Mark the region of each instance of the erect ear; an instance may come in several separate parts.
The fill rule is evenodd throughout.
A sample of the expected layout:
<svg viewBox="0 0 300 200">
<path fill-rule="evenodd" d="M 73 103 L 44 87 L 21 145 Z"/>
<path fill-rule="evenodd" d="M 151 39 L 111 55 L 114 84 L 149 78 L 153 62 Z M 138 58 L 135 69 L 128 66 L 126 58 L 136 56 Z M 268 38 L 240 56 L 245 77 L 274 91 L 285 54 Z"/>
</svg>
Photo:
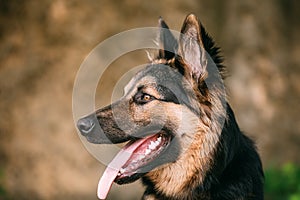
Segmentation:
<svg viewBox="0 0 300 200">
<path fill-rule="evenodd" d="M 177 54 L 178 48 L 178 43 L 177 41 L 169 29 L 169 28 L 161 16 L 159 19 L 159 33 L 158 38 L 160 51 L 159 49 L 159 56 L 157 57 L 162 58 L 168 60 L 173 58 Z"/>
<path fill-rule="evenodd" d="M 186 18 L 183 24 L 179 41 L 180 47 L 180 54 L 184 60 L 184 61 L 187 65 L 188 70 L 187 70 L 194 79 L 198 82 L 199 78 L 205 76 L 207 64 L 207 61 L 206 52 L 204 48 L 203 42 L 201 38 L 201 27 L 200 23 L 197 18 L 194 14 L 189 14 Z"/>
</svg>

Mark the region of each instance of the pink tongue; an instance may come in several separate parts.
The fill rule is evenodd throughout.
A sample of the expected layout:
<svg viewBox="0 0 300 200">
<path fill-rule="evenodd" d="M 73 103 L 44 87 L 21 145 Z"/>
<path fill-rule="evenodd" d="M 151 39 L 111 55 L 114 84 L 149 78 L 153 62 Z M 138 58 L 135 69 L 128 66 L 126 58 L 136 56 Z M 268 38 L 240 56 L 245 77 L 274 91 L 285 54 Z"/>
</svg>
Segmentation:
<svg viewBox="0 0 300 200">
<path fill-rule="evenodd" d="M 97 195 L 99 199 L 106 199 L 108 193 L 115 179 L 123 165 L 125 165 L 128 160 L 129 160 L 133 153 L 146 139 L 145 138 L 137 141 L 133 143 L 128 143 L 114 158 L 109 164 L 98 183 Z"/>
</svg>

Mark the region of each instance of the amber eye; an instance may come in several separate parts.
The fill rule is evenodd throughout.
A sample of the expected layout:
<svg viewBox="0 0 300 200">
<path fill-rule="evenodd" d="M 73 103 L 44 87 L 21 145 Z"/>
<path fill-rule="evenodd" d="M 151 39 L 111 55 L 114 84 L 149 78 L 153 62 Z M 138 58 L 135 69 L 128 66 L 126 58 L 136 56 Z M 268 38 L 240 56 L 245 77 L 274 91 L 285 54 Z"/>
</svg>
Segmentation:
<svg viewBox="0 0 300 200">
<path fill-rule="evenodd" d="M 154 99 L 155 99 L 154 97 L 148 94 L 143 93 L 139 93 L 137 94 L 136 94 L 134 98 L 136 103 L 140 104 L 144 104 L 149 102 L 153 100 Z"/>
<path fill-rule="evenodd" d="M 145 96 L 144 94 L 142 98 L 143 100 L 144 101 L 150 101 L 151 100 L 151 96 L 147 94 L 145 94 Z"/>
</svg>

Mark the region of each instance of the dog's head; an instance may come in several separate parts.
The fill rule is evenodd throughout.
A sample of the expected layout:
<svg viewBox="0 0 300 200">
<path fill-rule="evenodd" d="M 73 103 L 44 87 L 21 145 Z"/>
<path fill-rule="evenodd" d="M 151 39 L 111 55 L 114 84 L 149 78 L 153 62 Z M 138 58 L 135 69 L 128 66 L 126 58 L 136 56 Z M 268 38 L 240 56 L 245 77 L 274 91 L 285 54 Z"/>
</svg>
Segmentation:
<svg viewBox="0 0 300 200">
<path fill-rule="evenodd" d="M 150 181 L 164 173 L 163 169 L 178 165 L 183 162 L 196 156 L 188 152 L 192 147 L 200 157 L 201 152 L 207 157 L 213 148 L 219 133 L 212 135 L 213 127 L 219 127 L 211 121 L 223 116 L 222 99 L 225 95 L 222 84 L 222 76 L 224 69 L 221 63 L 222 59 L 218 55 L 219 48 L 215 47 L 213 42 L 195 16 L 192 14 L 187 16 L 183 24 L 179 40 L 175 39 L 165 22 L 160 18 L 159 23 L 160 30 L 159 39 L 160 50 L 157 57 L 150 62 L 147 67 L 136 74 L 125 88 L 124 96 L 116 102 L 80 119 L 77 125 L 81 133 L 91 143 L 101 144 L 129 142 L 123 149 L 130 151 L 130 156 L 123 164 L 115 180 L 118 183 L 126 183 L 134 181 L 146 173 Z M 200 165 L 204 165 L 210 159 L 204 159 Z M 152 170 L 161 165 L 163 166 L 156 170 Z M 168 177 L 166 173 L 162 176 Z M 181 176 L 180 171 L 177 176 Z"/>
</svg>

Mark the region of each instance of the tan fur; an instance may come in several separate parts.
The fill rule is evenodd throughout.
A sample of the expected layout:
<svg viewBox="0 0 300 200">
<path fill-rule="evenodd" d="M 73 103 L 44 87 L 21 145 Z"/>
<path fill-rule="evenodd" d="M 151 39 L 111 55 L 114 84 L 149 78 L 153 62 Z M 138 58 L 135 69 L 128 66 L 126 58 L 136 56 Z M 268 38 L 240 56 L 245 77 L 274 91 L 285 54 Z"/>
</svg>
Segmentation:
<svg viewBox="0 0 300 200">
<path fill-rule="evenodd" d="M 154 183 L 157 190 L 169 196 L 178 196 L 178 194 L 187 195 L 187 194 L 182 193 L 183 191 L 190 192 L 183 189 L 188 186 L 192 189 L 197 185 L 201 184 L 204 178 L 203 176 L 209 168 L 211 161 L 211 155 L 209 155 L 200 159 L 197 157 L 203 145 L 205 138 L 198 133 L 195 137 L 197 141 L 192 143 L 188 150 L 182 155 L 180 157 L 175 163 L 167 164 L 156 170 L 149 172 L 146 176 Z M 198 180 L 193 182 L 192 180 Z"/>
<path fill-rule="evenodd" d="M 210 167 L 213 154 L 212 148 L 204 149 L 216 145 L 210 144 L 214 141 L 209 141 L 205 133 L 208 131 L 209 127 L 203 125 L 197 116 L 182 105 L 168 105 L 164 110 L 170 118 L 167 122 L 177 124 L 174 128 L 177 133 L 176 137 L 180 137 L 181 154 L 175 163 L 166 164 L 150 172 L 146 175 L 154 184 L 157 190 L 169 196 L 175 196 L 179 194 L 188 195 L 183 193 L 185 187 L 189 186 L 192 188 L 200 184 L 204 178 L 203 176 Z M 205 156 L 200 157 L 200 152 L 207 152 Z M 190 181 L 192 180 L 198 180 L 196 181 Z"/>
</svg>

